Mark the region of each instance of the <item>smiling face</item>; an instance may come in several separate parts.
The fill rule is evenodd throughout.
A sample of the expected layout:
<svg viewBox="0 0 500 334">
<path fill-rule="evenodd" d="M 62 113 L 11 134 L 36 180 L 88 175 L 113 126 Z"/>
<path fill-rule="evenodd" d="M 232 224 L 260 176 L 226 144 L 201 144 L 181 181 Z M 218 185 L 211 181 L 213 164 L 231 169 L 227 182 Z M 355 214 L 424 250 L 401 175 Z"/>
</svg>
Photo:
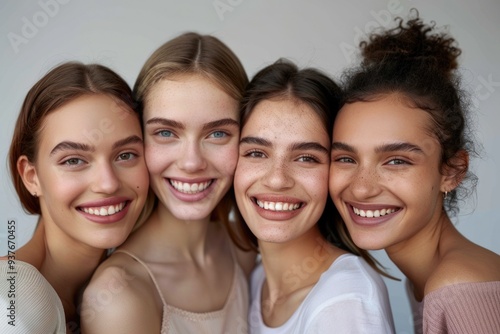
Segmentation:
<svg viewBox="0 0 500 334">
<path fill-rule="evenodd" d="M 443 213 L 442 208 L 442 192 L 453 187 L 446 178 L 440 174 L 441 151 L 439 141 L 430 133 L 431 121 L 430 117 L 424 110 L 409 107 L 400 96 L 391 95 L 372 102 L 358 102 L 345 105 L 339 113 L 334 125 L 330 175 L 330 193 L 349 230 L 354 242 L 362 249 L 387 249 L 432 230 Z"/>
<path fill-rule="evenodd" d="M 110 97 L 103 95 L 85 95 L 66 104 L 47 115 L 41 129 L 36 161 L 33 167 L 24 168 L 28 189 L 39 197 L 42 215 L 47 230 L 57 230 L 77 241 L 95 248 L 104 249 L 115 247 L 121 244 L 130 233 L 143 207 L 148 192 L 148 176 L 143 154 L 142 134 L 138 117 Z M 19 161 L 19 165 L 30 165 L 22 156 Z"/>
<path fill-rule="evenodd" d="M 278 243 L 296 239 L 311 229 L 321 217 L 328 194 L 327 184 L 329 169 L 329 137 L 318 115 L 307 104 L 287 99 L 265 100 L 257 104 L 242 129 L 239 151 L 240 155 L 234 181 L 235 193 L 239 209 L 250 229 L 260 241 Z"/>
<path fill-rule="evenodd" d="M 176 217 L 183 220 L 199 220 L 208 218 L 216 206 L 231 186 L 238 157 L 239 122 L 238 109 L 238 102 L 209 80 L 197 75 L 177 76 L 171 80 L 164 79 L 156 84 L 149 93 L 145 102 L 144 111 L 146 160 L 150 175 L 152 188 L 163 205 Z"/>
</svg>

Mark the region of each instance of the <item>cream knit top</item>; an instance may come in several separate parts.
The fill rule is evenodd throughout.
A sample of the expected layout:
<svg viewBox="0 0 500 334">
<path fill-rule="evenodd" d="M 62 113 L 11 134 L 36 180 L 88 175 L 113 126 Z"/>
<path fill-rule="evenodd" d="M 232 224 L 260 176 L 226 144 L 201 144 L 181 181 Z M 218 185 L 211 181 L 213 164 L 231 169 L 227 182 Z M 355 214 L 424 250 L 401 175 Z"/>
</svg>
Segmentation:
<svg viewBox="0 0 500 334">
<path fill-rule="evenodd" d="M 22 334 L 33 333 L 54 334 L 66 333 L 65 316 L 63 306 L 56 292 L 50 284 L 38 270 L 28 263 L 16 260 L 10 265 L 7 260 L 0 260 L 0 333 L 4 334 L 17 333 Z"/>
</svg>

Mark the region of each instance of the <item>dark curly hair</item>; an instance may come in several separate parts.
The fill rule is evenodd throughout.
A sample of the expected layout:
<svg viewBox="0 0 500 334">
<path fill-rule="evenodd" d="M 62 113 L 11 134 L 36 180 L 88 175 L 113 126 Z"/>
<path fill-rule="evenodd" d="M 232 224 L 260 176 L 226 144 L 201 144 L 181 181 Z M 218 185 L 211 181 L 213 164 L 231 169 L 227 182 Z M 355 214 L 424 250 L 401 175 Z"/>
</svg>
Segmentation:
<svg viewBox="0 0 500 334">
<path fill-rule="evenodd" d="M 468 95 L 460 88 L 460 79 L 457 72 L 458 64 L 457 58 L 462 53 L 454 38 L 444 32 L 440 32 L 434 21 L 429 25 L 423 23 L 416 9 L 411 9 L 410 18 L 405 24 L 402 18 L 396 18 L 397 27 L 378 33 L 371 34 L 368 41 L 360 42 L 362 61 L 360 66 L 343 74 L 343 84 L 345 93 L 343 103 L 347 104 L 362 101 L 371 101 L 379 99 L 389 94 L 397 93 L 404 97 L 404 101 L 412 107 L 422 109 L 430 115 L 432 120 L 431 133 L 437 137 L 441 147 L 441 172 L 444 173 L 443 167 L 447 166 L 459 171 L 459 176 L 468 181 L 468 186 L 463 182 L 455 189 L 449 192 L 444 201 L 444 209 L 451 214 L 458 214 L 458 200 L 463 199 L 473 192 L 478 178 L 468 170 L 468 164 L 455 158 L 460 151 L 465 151 L 471 156 L 477 155 L 472 138 L 472 133 L 469 127 L 470 121 Z"/>
</svg>

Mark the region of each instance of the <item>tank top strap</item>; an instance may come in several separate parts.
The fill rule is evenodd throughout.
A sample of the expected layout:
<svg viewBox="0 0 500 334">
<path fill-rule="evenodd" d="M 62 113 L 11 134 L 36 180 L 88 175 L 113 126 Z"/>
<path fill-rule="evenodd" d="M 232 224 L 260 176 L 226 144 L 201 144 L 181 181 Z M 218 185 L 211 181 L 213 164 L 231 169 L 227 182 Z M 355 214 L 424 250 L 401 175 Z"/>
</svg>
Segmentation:
<svg viewBox="0 0 500 334">
<path fill-rule="evenodd" d="M 120 249 L 113 252 L 116 253 L 122 253 L 128 255 L 144 267 L 153 282 L 162 302 L 164 308 L 167 305 L 164 298 L 162 294 L 159 286 L 152 272 L 146 263 L 139 258 L 139 257 L 134 254 L 130 252 L 125 250 Z"/>
</svg>

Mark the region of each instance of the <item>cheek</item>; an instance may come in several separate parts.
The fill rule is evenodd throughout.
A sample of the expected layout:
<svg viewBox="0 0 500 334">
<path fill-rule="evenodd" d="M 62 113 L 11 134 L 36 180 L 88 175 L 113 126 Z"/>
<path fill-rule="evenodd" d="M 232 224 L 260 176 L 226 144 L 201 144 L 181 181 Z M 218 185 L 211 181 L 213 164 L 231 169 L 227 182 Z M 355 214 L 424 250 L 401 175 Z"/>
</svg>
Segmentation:
<svg viewBox="0 0 500 334">
<path fill-rule="evenodd" d="M 144 152 L 145 156 L 145 162 L 148 170 L 150 174 L 157 174 L 162 172 L 171 159 L 174 155 L 170 153 L 168 149 L 165 147 L 151 143 L 151 144 L 146 143 Z"/>
<path fill-rule="evenodd" d="M 327 199 L 328 193 L 328 181 L 329 171 L 325 168 L 326 169 L 307 173 L 301 173 L 302 175 L 298 174 L 300 181 L 301 179 L 306 189 L 309 189 L 311 195 L 314 199 L 322 201 Z"/>
<path fill-rule="evenodd" d="M 235 172 L 237 166 L 239 153 L 237 147 L 233 145 L 222 148 L 214 149 L 214 152 L 209 153 L 208 156 L 217 159 L 212 162 L 224 175 L 228 175 L 233 176 Z"/>
<path fill-rule="evenodd" d="M 350 181 L 351 177 L 348 172 L 332 167 L 331 169 L 330 167 L 329 180 L 329 191 L 332 197 L 336 196 L 337 195 L 345 188 L 350 184 Z"/>
</svg>

